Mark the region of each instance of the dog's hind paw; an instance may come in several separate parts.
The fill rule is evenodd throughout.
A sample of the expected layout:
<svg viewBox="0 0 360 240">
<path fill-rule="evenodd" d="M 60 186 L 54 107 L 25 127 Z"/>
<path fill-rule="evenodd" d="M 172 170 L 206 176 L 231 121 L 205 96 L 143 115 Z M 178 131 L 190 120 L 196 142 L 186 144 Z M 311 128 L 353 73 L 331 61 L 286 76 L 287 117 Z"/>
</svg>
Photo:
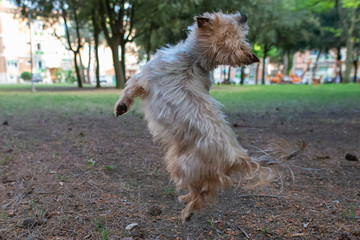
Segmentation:
<svg viewBox="0 0 360 240">
<path fill-rule="evenodd" d="M 183 211 L 185 210 L 185 208 L 182 212 L 181 216 L 182 220 L 183 223 L 188 222 L 190 221 L 194 214 L 193 212 Z"/>
<path fill-rule="evenodd" d="M 119 116 L 127 112 L 128 108 L 124 103 L 120 104 L 116 107 L 116 116 Z"/>
</svg>

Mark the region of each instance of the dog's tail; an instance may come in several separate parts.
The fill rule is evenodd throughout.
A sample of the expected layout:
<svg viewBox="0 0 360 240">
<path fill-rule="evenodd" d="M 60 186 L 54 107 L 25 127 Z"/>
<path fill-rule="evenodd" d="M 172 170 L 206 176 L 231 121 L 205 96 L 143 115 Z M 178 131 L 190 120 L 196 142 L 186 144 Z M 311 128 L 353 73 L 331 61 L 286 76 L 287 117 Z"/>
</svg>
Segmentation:
<svg viewBox="0 0 360 240">
<path fill-rule="evenodd" d="M 301 154 L 305 149 L 307 144 L 301 138 L 295 146 L 290 146 L 287 142 L 283 141 L 281 143 L 273 144 L 269 145 L 266 149 L 263 150 L 255 147 L 258 154 L 258 156 L 250 158 L 247 154 L 243 154 L 239 155 L 242 161 L 237 170 L 240 171 L 242 176 L 239 183 L 240 185 L 243 181 L 241 180 L 246 180 L 246 187 L 251 189 L 256 187 L 260 187 L 268 184 L 273 181 L 277 178 L 281 178 L 281 169 L 285 167 L 290 167 L 287 161 L 292 159 Z"/>
</svg>

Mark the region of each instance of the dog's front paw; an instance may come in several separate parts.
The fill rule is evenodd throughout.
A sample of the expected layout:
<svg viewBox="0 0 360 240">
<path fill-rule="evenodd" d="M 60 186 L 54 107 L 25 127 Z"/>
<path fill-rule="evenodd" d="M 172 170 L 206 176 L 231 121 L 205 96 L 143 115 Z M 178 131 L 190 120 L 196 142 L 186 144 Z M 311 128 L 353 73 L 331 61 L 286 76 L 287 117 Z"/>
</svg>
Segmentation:
<svg viewBox="0 0 360 240">
<path fill-rule="evenodd" d="M 122 103 L 121 102 L 118 106 L 117 104 L 116 111 L 116 116 L 119 116 L 127 112 L 128 108 L 126 104 Z"/>
</svg>

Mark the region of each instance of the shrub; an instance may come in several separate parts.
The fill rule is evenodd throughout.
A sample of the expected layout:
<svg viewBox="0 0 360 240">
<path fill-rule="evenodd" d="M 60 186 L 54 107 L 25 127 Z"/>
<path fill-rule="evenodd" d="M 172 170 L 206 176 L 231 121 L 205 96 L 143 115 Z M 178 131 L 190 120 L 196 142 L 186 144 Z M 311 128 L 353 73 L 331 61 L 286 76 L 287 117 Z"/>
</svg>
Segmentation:
<svg viewBox="0 0 360 240">
<path fill-rule="evenodd" d="M 72 71 L 70 70 L 65 70 L 67 71 L 63 71 L 65 78 L 65 82 L 68 83 L 73 83 L 77 80 L 76 79 L 74 76 Z"/>
<path fill-rule="evenodd" d="M 29 72 L 24 72 L 20 75 L 20 79 L 21 78 L 26 81 L 30 81 L 31 79 L 31 73 Z"/>
</svg>

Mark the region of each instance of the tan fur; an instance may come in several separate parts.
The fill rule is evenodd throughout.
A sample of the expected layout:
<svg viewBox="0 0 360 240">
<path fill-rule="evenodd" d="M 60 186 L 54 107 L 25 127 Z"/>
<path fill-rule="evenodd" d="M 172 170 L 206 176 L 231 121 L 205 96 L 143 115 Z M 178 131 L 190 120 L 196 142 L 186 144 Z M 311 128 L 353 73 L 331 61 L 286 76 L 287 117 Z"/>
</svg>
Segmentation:
<svg viewBox="0 0 360 240">
<path fill-rule="evenodd" d="M 150 62 L 145 65 L 141 72 L 129 79 L 121 96 L 115 105 L 115 114 L 120 115 L 128 111 L 136 97 L 140 97 L 145 107 L 145 115 L 150 131 L 154 138 L 162 144 L 166 151 L 165 161 L 167 170 L 176 184 L 178 190 L 184 189 L 190 192 L 186 195 L 179 197 L 186 205 L 182 212 L 183 221 L 187 220 L 193 212 L 213 202 L 218 188 L 228 186 L 231 182 L 231 175 L 236 173 L 243 178 L 252 178 L 260 175 L 259 182 L 271 179 L 271 172 L 250 159 L 246 151 L 241 147 L 219 108 L 219 103 L 208 94 L 211 86 L 210 72 L 219 65 L 239 66 L 258 61 L 255 55 L 251 53 L 251 45 L 245 40 L 248 29 L 243 16 L 238 13 L 230 15 L 221 13 L 212 14 L 206 13 L 201 17 L 197 18 L 187 39 L 175 46 L 164 48 L 158 51 Z"/>
</svg>

